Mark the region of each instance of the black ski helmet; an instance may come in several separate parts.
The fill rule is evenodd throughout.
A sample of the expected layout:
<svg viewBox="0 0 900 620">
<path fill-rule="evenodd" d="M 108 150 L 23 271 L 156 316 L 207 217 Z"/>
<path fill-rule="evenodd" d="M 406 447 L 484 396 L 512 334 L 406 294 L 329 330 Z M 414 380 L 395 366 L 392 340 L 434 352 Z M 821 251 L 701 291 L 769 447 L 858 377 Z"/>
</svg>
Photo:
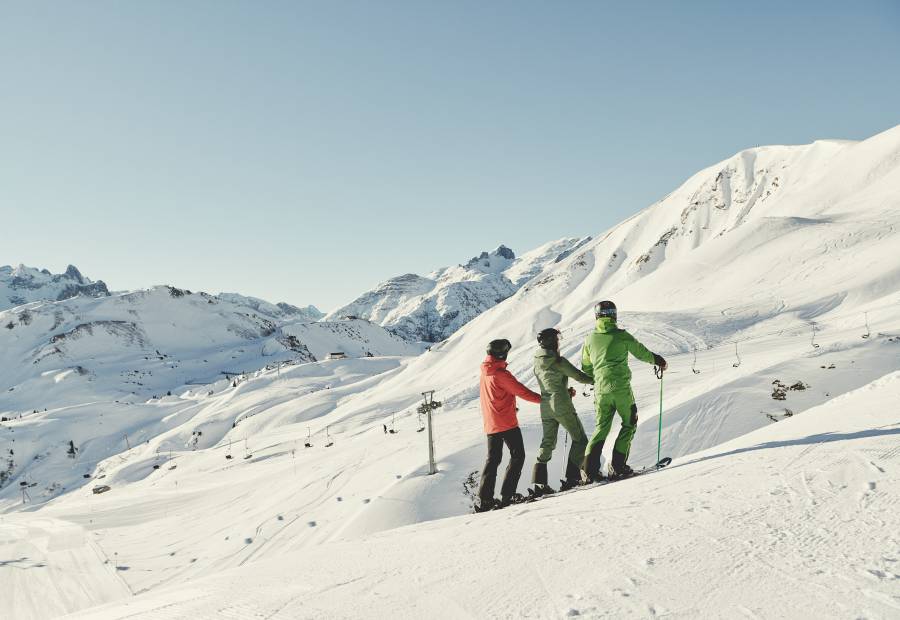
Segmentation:
<svg viewBox="0 0 900 620">
<path fill-rule="evenodd" d="M 506 360 L 507 355 L 511 348 L 511 344 L 509 340 L 505 339 L 495 339 L 490 342 L 487 347 L 487 354 L 499 360 Z"/>
<path fill-rule="evenodd" d="M 599 318 L 603 317 L 612 318 L 614 321 L 617 317 L 617 310 L 615 304 L 611 301 L 606 300 L 597 303 L 594 307 L 595 318 Z"/>
<path fill-rule="evenodd" d="M 554 351 L 558 349 L 559 343 L 560 331 L 554 328 L 547 328 L 538 333 L 537 340 L 538 343 L 542 348 Z"/>
</svg>

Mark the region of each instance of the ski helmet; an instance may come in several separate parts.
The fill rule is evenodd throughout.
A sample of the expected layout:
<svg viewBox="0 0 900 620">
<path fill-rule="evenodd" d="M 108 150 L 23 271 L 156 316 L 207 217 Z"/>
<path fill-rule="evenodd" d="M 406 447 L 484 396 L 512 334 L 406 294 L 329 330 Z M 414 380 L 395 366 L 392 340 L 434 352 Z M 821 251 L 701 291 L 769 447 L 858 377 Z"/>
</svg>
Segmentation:
<svg viewBox="0 0 900 620">
<path fill-rule="evenodd" d="M 617 310 L 615 304 L 611 301 L 606 300 L 597 303 L 594 307 L 595 318 L 599 318 L 603 317 L 612 318 L 614 321 L 617 317 Z"/>
<path fill-rule="evenodd" d="M 559 345 L 560 331 L 554 328 L 547 328 L 538 333 L 537 340 L 538 343 L 542 348 L 554 351 L 557 350 Z"/>
<path fill-rule="evenodd" d="M 510 341 L 506 339 L 494 339 L 488 345 L 487 350 L 487 354 L 499 360 L 506 360 L 507 355 L 511 347 Z"/>
</svg>

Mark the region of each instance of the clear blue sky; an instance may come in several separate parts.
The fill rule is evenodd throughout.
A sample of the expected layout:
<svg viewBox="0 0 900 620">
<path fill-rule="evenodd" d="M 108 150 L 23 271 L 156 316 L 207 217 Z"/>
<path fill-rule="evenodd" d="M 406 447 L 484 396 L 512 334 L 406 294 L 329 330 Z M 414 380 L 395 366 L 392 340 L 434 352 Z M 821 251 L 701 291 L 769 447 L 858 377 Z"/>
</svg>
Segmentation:
<svg viewBox="0 0 900 620">
<path fill-rule="evenodd" d="M 232 291 L 330 309 L 396 273 L 426 272 L 504 243 L 520 253 L 552 238 L 597 234 L 667 193 L 699 169 L 756 144 L 808 142 L 818 138 L 864 138 L 900 123 L 900 2 L 402 2 L 300 1 L 0 2 L 0 264 L 26 264 L 61 271 L 69 262 L 120 290 L 164 283 L 213 292 Z"/>
</svg>

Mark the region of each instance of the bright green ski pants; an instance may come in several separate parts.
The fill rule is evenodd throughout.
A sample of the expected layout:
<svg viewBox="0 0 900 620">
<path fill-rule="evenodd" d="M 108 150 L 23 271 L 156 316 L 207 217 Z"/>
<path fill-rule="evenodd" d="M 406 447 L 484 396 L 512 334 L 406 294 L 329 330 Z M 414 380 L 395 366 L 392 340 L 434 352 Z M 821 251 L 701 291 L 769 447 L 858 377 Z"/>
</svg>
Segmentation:
<svg viewBox="0 0 900 620">
<path fill-rule="evenodd" d="M 622 421 L 622 426 L 615 443 L 614 450 L 625 455 L 627 459 L 636 429 L 637 417 L 637 409 L 632 390 L 629 388 L 610 393 L 600 394 L 595 395 L 596 415 L 596 426 L 587 448 L 588 453 L 596 445 L 605 441 L 611 428 L 614 415 L 617 411 Z"/>
</svg>

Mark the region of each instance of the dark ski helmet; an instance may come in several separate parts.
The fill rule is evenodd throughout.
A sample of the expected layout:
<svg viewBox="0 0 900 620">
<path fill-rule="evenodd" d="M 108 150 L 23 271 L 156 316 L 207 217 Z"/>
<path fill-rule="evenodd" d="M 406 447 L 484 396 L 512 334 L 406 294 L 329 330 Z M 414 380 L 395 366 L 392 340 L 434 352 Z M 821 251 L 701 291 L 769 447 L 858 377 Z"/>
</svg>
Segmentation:
<svg viewBox="0 0 900 620">
<path fill-rule="evenodd" d="M 603 317 L 612 318 L 614 321 L 617 317 L 617 310 L 615 304 L 611 301 L 606 300 L 597 303 L 594 307 L 595 318 L 599 318 Z"/>
<path fill-rule="evenodd" d="M 505 339 L 497 339 L 490 342 L 487 347 L 487 353 L 493 357 L 500 360 L 506 360 L 507 355 L 511 348 L 511 344 L 509 340 Z"/>
<path fill-rule="evenodd" d="M 560 336 L 560 331 L 554 328 L 547 328 L 538 333 L 537 340 L 538 343 L 542 348 L 554 351 L 558 349 Z"/>
</svg>

